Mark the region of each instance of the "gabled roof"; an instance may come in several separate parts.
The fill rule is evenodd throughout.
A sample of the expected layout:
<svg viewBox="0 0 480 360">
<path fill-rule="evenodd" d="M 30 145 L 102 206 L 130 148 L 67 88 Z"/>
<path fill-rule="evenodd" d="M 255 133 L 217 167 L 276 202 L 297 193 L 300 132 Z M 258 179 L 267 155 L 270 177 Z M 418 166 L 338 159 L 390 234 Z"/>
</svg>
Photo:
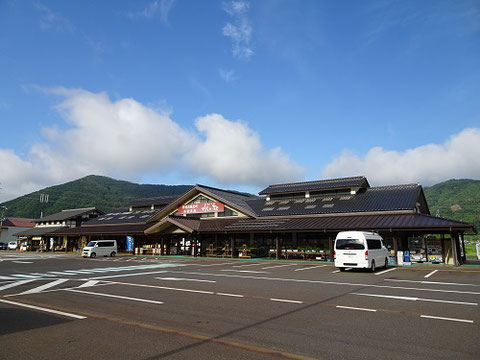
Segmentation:
<svg viewBox="0 0 480 360">
<path fill-rule="evenodd" d="M 225 190 L 203 185 L 198 184 L 181 196 L 176 200 L 159 211 L 150 221 L 160 220 L 160 219 L 176 210 L 181 205 L 187 202 L 200 193 L 202 193 L 225 204 L 233 209 L 246 215 L 254 217 L 255 213 L 246 201 L 256 199 L 261 199 L 260 197 L 251 194 L 229 190 Z"/>
<path fill-rule="evenodd" d="M 34 227 L 35 225 L 34 223 L 35 219 L 24 218 L 8 217 L 3 222 L 2 226 L 5 227 Z"/>
<path fill-rule="evenodd" d="M 180 195 L 168 195 L 164 196 L 154 197 L 148 198 L 144 198 L 138 199 L 131 201 L 130 206 L 135 207 L 147 206 L 154 205 L 159 207 L 161 206 L 165 206 L 171 203 L 180 197 Z"/>
<path fill-rule="evenodd" d="M 198 232 L 200 225 L 201 221 L 199 219 L 180 216 L 167 216 L 159 222 L 145 230 L 145 234 L 155 233 L 157 229 L 158 229 L 164 225 L 167 224 L 175 226 L 189 233 Z"/>
<path fill-rule="evenodd" d="M 145 229 L 151 226 L 151 224 L 148 225 L 144 224 L 120 224 L 116 225 L 108 225 L 86 226 L 82 226 L 71 228 L 66 227 L 56 230 L 48 235 L 55 236 L 63 236 L 65 235 L 70 236 L 93 235 L 120 235 L 124 236 L 129 235 L 143 235 Z"/>
<path fill-rule="evenodd" d="M 369 184 L 367 180 L 364 176 L 358 176 L 356 177 L 351 177 L 331 179 L 291 183 L 270 185 L 259 193 L 261 195 L 265 195 L 287 193 L 296 192 L 313 191 L 342 188 L 352 188 L 369 187 Z"/>
<path fill-rule="evenodd" d="M 251 200 L 246 203 L 253 209 L 258 217 L 276 216 L 306 215 L 340 213 L 374 212 L 383 211 L 404 211 L 408 210 L 415 211 L 417 207 L 417 202 L 423 192 L 422 187 L 417 184 L 375 187 L 370 187 L 363 190 L 354 195 L 339 195 L 314 198 L 285 200 L 265 201 L 265 199 Z"/>
<path fill-rule="evenodd" d="M 50 215 L 49 215 L 39 219 L 36 219 L 35 222 L 56 221 L 61 221 L 66 220 L 73 219 L 84 214 L 94 211 L 96 211 L 101 214 L 102 212 L 95 207 L 86 207 L 88 208 L 69 209 L 61 210 L 63 211 Z"/>
<path fill-rule="evenodd" d="M 64 228 L 65 227 L 57 226 L 44 226 L 40 227 L 36 227 L 29 229 L 13 234 L 13 235 L 18 236 L 32 237 L 33 236 L 41 236 L 49 234 L 57 230 Z"/>
</svg>

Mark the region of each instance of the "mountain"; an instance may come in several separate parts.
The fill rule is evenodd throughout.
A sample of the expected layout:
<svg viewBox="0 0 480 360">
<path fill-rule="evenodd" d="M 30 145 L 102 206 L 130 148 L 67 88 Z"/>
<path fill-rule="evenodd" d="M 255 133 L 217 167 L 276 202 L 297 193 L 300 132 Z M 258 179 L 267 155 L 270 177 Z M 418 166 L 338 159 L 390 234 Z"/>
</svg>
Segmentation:
<svg viewBox="0 0 480 360">
<path fill-rule="evenodd" d="M 60 211 L 64 209 L 94 206 L 105 212 L 108 212 L 118 208 L 125 207 L 132 200 L 142 198 L 154 197 L 166 195 L 179 195 L 184 193 L 190 189 L 193 185 L 166 185 L 138 184 L 130 182 L 117 180 L 108 177 L 91 175 L 80 179 L 62 184 L 49 187 L 17 198 L 3 203 L 8 209 L 4 216 L 13 217 L 39 218 L 41 211 L 46 216 Z M 48 203 L 41 203 L 40 198 L 41 194 L 48 194 Z"/>
<path fill-rule="evenodd" d="M 424 189 L 425 194 L 432 215 L 436 215 L 438 211 L 441 217 L 464 221 L 475 224 L 478 232 L 480 229 L 480 180 L 462 179 L 452 179 L 432 186 Z"/>
</svg>

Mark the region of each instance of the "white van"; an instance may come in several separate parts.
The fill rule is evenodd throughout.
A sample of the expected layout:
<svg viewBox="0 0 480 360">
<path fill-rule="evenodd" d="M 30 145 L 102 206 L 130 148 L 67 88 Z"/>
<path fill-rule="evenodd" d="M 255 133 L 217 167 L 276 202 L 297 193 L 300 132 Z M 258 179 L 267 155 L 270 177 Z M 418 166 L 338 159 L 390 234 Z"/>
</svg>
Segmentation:
<svg viewBox="0 0 480 360">
<path fill-rule="evenodd" d="M 373 232 L 350 231 L 339 232 L 335 240 L 334 251 L 335 267 L 338 267 L 341 272 L 348 268 L 368 268 L 373 272 L 378 267 L 387 267 L 388 263 L 388 251 L 381 236 Z"/>
<path fill-rule="evenodd" d="M 109 256 L 114 257 L 117 252 L 117 244 L 116 240 L 98 240 L 94 241 L 90 241 L 83 249 L 82 256 L 87 257 L 95 258 L 97 256 Z"/>
</svg>

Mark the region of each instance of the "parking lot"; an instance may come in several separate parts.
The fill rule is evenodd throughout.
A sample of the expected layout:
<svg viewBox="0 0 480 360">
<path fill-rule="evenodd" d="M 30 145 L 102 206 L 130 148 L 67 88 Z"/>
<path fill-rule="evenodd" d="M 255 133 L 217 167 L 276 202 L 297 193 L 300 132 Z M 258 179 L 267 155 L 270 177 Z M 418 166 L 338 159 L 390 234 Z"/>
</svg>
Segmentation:
<svg viewBox="0 0 480 360">
<path fill-rule="evenodd" d="M 0 348 L 2 359 L 48 358 L 53 359 L 101 358 L 150 359 L 160 358 L 231 359 L 268 359 L 281 357 L 294 359 L 373 358 L 450 358 L 477 359 L 480 352 L 479 329 L 480 267 L 453 268 L 442 266 L 379 269 L 374 273 L 355 270 L 339 272 L 330 263 L 209 259 L 128 257 L 85 259 L 72 255 L 53 255 L 6 252 L 0 255 Z"/>
</svg>

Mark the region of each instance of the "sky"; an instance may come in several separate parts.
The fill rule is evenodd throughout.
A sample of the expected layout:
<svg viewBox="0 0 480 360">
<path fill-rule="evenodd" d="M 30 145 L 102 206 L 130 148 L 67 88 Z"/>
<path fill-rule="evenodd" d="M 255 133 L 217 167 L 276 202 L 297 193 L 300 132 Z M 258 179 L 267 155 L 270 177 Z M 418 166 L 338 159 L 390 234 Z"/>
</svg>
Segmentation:
<svg viewBox="0 0 480 360">
<path fill-rule="evenodd" d="M 359 1 L 281 0 L 235 1 L 153 0 L 133 1 L 28 1 L 0 0 L 0 202 L 41 189 L 92 174 L 143 183 L 166 184 L 204 184 L 256 193 L 269 184 L 363 175 L 375 186 L 416 182 L 428 186 L 452 178 L 480 178 L 480 1 L 457 0 L 449 1 Z"/>
</svg>

